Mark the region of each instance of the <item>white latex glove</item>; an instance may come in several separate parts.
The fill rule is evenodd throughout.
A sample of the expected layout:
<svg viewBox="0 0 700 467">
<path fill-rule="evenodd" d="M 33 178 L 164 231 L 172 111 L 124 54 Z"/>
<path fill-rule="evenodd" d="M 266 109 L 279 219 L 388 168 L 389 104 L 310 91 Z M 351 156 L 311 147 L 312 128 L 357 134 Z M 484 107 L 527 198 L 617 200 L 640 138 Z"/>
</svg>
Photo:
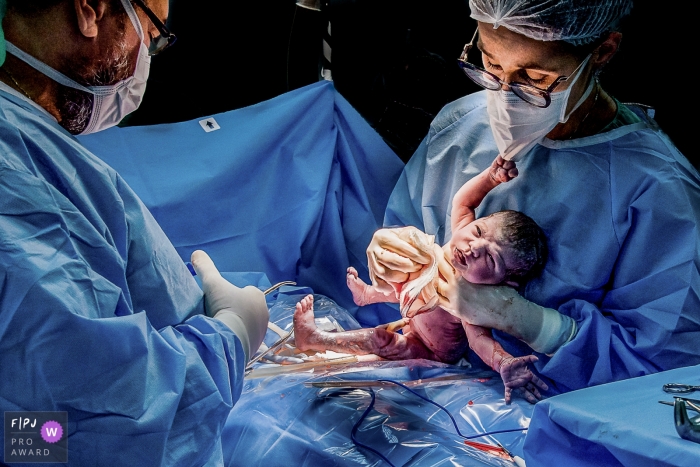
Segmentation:
<svg viewBox="0 0 700 467">
<path fill-rule="evenodd" d="M 205 302 L 206 315 L 219 320 L 229 327 L 240 339 L 244 350 L 246 364 L 251 355 L 258 349 L 264 338 L 269 320 L 269 313 L 263 292 L 252 286 L 241 288 L 235 286 L 222 277 L 212 260 L 205 252 L 198 250 L 191 255 L 191 262 L 202 282 Z"/>
<path fill-rule="evenodd" d="M 401 228 L 381 229 L 375 232 L 371 242 L 367 249 L 368 265 L 372 284 L 384 293 L 393 292 L 393 288 L 386 282 L 402 283 L 407 281 L 410 273 L 414 273 L 420 270 L 425 265 L 431 263 L 431 258 L 410 243 L 413 235 L 426 235 L 414 227 L 410 226 Z"/>
<path fill-rule="evenodd" d="M 551 355 L 563 345 L 574 337 L 577 329 L 576 322 L 571 318 L 561 314 L 556 310 L 540 306 L 523 298 L 515 289 L 507 286 L 483 285 L 470 283 L 458 274 L 443 273 L 441 268 L 441 278 L 438 283 L 439 305 L 451 314 L 472 324 L 503 331 L 523 341 L 536 351 Z"/>
</svg>

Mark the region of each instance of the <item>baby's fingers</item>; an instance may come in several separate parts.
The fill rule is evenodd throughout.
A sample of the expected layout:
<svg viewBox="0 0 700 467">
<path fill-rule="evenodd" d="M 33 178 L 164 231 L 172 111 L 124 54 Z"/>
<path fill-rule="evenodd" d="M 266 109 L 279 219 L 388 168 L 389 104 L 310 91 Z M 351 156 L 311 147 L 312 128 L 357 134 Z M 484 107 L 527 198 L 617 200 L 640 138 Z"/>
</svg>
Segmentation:
<svg viewBox="0 0 700 467">
<path fill-rule="evenodd" d="M 501 166 L 507 171 L 516 167 L 516 163 L 514 161 L 510 160 L 505 160 L 500 156 L 499 155 L 500 161 L 499 165 Z"/>
<path fill-rule="evenodd" d="M 532 379 L 532 383 L 540 389 L 544 391 L 546 391 L 549 389 L 547 384 L 535 375 L 533 375 Z"/>
<path fill-rule="evenodd" d="M 498 167 L 493 173 L 493 177 L 497 182 L 504 183 L 508 181 L 509 180 L 507 171 L 502 168 Z"/>
<path fill-rule="evenodd" d="M 536 404 L 541 397 L 540 393 L 536 391 L 536 388 L 534 393 L 529 390 L 525 388 L 520 388 L 521 395 L 529 402 L 532 404 Z"/>
</svg>

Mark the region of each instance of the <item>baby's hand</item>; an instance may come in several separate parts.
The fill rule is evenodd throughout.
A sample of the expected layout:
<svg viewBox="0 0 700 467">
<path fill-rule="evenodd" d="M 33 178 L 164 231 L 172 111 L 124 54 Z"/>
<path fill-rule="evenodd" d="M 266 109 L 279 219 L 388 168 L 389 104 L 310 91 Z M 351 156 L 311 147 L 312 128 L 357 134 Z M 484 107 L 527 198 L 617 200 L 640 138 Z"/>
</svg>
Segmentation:
<svg viewBox="0 0 700 467">
<path fill-rule="evenodd" d="M 500 365 L 499 372 L 505 384 L 505 399 L 506 403 L 510 403 L 513 389 L 518 390 L 528 402 L 533 404 L 542 398 L 539 390 L 548 391 L 548 386 L 533 373 L 528 367 L 528 363 L 533 363 L 538 360 L 536 356 L 531 355 L 520 357 L 509 357 L 504 359 Z"/>
<path fill-rule="evenodd" d="M 491 179 L 498 183 L 504 183 L 509 181 L 518 176 L 518 170 L 514 161 L 508 161 L 503 159 L 499 154 L 492 164 L 489 171 L 489 175 Z"/>
</svg>

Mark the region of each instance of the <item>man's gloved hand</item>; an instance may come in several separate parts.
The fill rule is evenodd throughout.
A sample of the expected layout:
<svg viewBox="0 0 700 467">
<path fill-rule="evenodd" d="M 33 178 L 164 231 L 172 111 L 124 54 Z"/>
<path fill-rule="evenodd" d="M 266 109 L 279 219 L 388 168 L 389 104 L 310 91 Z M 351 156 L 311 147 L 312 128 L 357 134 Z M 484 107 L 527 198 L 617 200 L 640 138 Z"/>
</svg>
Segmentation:
<svg viewBox="0 0 700 467">
<path fill-rule="evenodd" d="M 205 301 L 205 309 L 207 315 L 223 322 L 238 336 L 242 343 L 247 362 L 263 341 L 266 332 L 269 319 L 269 313 L 263 292 L 251 285 L 240 289 L 223 278 L 209 256 L 201 250 L 196 250 L 191 257 L 191 262 L 202 282 Z"/>
<path fill-rule="evenodd" d="M 536 351 L 551 355 L 575 336 L 577 328 L 576 323 L 571 317 L 561 314 L 556 310 L 538 305 L 525 299 L 513 288 L 506 286 L 473 284 L 465 280 L 458 274 L 443 274 L 442 269 L 437 289 L 439 297 L 439 305 L 451 314 L 472 324 L 503 331 L 523 341 Z"/>
<path fill-rule="evenodd" d="M 431 262 L 430 255 L 422 252 L 410 243 L 415 235 L 426 235 L 414 227 L 410 226 L 401 228 L 381 229 L 375 232 L 371 242 L 367 249 L 368 265 L 372 284 L 385 293 L 393 292 L 393 288 L 387 282 L 403 283 L 407 281 L 410 273 L 414 273 L 421 270 L 423 266 Z"/>
</svg>

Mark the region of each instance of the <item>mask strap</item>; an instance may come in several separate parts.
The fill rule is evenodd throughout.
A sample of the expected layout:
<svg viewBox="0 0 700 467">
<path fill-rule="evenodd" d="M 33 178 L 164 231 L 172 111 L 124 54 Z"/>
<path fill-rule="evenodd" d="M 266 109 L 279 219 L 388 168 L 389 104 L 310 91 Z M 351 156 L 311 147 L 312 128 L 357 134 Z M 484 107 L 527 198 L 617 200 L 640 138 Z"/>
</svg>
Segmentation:
<svg viewBox="0 0 700 467">
<path fill-rule="evenodd" d="M 566 110 L 566 105 L 563 106 L 560 116 L 559 122 L 562 123 L 566 122 L 573 112 L 578 109 L 583 102 L 588 98 L 592 91 L 594 87 L 595 79 L 591 79 L 589 84 L 586 90 L 578 101 L 572 109 L 567 115 Z M 568 89 L 570 93 L 570 91 L 578 79 L 580 75 L 583 71 L 592 54 L 589 54 L 586 58 L 581 64 L 577 73 Z M 567 100 L 568 103 L 568 97 Z"/>
<path fill-rule="evenodd" d="M 136 31 L 139 38 L 143 43 L 145 36 L 141 24 L 139 20 L 136 12 L 134 8 L 129 0 L 120 0 L 126 12 L 130 19 L 132 24 Z"/>
<path fill-rule="evenodd" d="M 6 46 L 7 52 L 16 57 L 38 71 L 60 84 L 77 90 L 96 95 L 111 94 L 115 92 L 114 86 L 108 86 L 86 87 L 18 48 L 13 44 L 6 40 Z M 129 0 L 121 0 L 127 14 L 141 41 L 141 45 L 143 46 L 144 35 L 142 27 L 135 10 Z"/>
<path fill-rule="evenodd" d="M 62 85 L 86 92 L 91 94 L 91 90 L 68 77 L 18 48 L 8 41 L 6 43 L 7 52 L 16 57 L 38 71 Z"/>
<path fill-rule="evenodd" d="M 576 104 L 568 114 L 566 114 L 564 118 L 559 120 L 562 123 L 566 122 L 573 112 L 578 109 L 583 102 L 587 99 L 593 90 L 596 80 L 592 79 L 588 87 L 582 96 Z"/>
</svg>

